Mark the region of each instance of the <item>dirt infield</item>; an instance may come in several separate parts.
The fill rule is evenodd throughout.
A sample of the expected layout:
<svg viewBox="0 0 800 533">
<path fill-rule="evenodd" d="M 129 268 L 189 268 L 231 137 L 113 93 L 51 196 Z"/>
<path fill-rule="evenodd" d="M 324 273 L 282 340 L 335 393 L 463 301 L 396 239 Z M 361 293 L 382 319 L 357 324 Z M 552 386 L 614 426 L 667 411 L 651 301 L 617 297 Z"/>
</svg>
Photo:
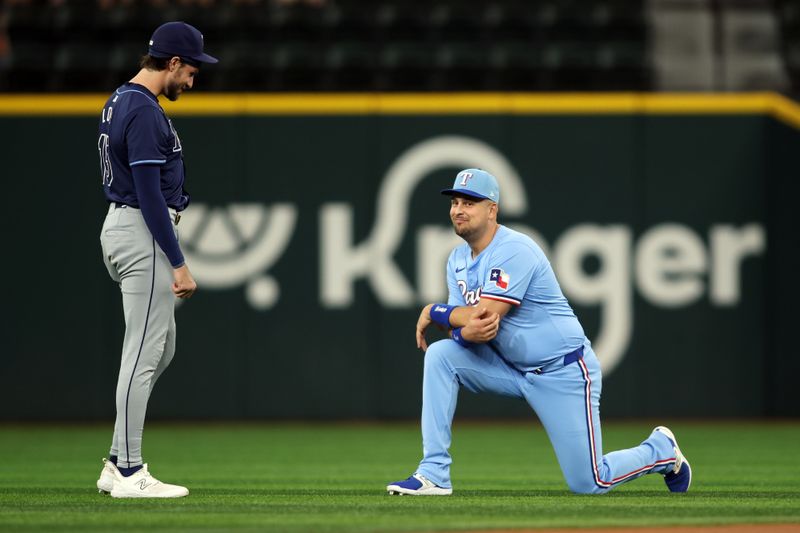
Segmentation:
<svg viewBox="0 0 800 533">
<path fill-rule="evenodd" d="M 527 529 L 474 530 L 469 530 L 469 533 L 585 533 L 714 533 L 800 533 L 800 524 L 737 524 L 733 525 L 701 526 L 640 527 L 588 528 Z"/>
</svg>

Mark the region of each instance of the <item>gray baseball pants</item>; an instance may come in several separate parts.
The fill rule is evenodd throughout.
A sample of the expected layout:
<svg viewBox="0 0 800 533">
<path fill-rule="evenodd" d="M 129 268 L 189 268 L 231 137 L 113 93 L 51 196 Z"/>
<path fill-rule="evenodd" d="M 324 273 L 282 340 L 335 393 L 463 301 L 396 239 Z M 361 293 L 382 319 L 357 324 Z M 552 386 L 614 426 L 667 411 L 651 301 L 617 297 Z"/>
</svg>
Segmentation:
<svg viewBox="0 0 800 533">
<path fill-rule="evenodd" d="M 141 442 L 148 400 L 158 378 L 170 363 L 175 353 L 176 326 L 174 317 L 175 297 L 171 289 L 173 281 L 173 269 L 167 257 L 155 241 L 146 225 L 140 210 L 129 207 L 117 207 L 112 202 L 104 223 L 100 238 L 105 264 L 112 279 L 118 282 L 121 290 L 126 328 L 116 392 L 116 420 L 110 454 L 118 457 L 118 466 L 128 468 L 142 464 Z"/>
</svg>

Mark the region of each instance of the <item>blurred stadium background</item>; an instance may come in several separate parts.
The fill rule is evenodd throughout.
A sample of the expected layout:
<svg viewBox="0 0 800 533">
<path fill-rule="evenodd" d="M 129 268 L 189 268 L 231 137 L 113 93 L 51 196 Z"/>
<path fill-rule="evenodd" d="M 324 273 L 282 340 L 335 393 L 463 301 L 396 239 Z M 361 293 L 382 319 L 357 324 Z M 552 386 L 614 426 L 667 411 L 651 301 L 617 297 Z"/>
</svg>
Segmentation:
<svg viewBox="0 0 800 533">
<path fill-rule="evenodd" d="M 450 184 L 457 169 L 477 164 L 504 179 L 500 220 L 529 232 L 547 247 L 555 268 L 605 367 L 604 417 L 798 417 L 800 410 L 794 379 L 800 372 L 794 339 L 800 261 L 795 220 L 799 115 L 800 1 L 649 0 L 479 0 L 137 1 L 4 0 L 0 11 L 0 149 L 9 204 L 3 213 L 7 315 L 0 375 L 0 420 L 113 420 L 115 381 L 123 328 L 118 291 L 103 269 L 97 237 L 104 214 L 95 143 L 98 114 L 107 93 L 132 76 L 154 28 L 165 21 L 184 20 L 199 28 L 220 65 L 203 68 L 192 92 L 166 107 L 182 138 L 193 202 L 178 230 L 201 292 L 178 309 L 178 353 L 151 400 L 150 419 L 414 419 L 419 412 L 422 357 L 414 348 L 413 329 L 419 306 L 444 297 L 444 260 L 454 240 L 438 189 Z M 463 394 L 457 417 L 530 417 L 527 406 L 507 400 Z"/>
<path fill-rule="evenodd" d="M 0 88 L 13 91 L 108 91 L 129 75 L 133 58 L 143 52 L 143 38 L 165 20 L 187 20 L 202 29 L 209 45 L 221 59 L 219 67 L 204 73 L 204 91 L 610 91 L 664 91 L 675 90 L 730 91 L 773 90 L 797 93 L 800 62 L 800 7 L 795 0 L 532 0 L 379 0 L 98 0 L 5 0 L 0 17 Z"/>
</svg>

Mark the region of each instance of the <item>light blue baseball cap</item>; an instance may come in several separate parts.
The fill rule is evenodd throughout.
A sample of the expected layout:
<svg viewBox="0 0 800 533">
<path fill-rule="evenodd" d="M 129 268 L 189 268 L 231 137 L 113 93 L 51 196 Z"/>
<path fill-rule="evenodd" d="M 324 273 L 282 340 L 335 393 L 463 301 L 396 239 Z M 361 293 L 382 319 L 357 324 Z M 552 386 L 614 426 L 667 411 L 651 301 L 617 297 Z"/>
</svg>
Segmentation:
<svg viewBox="0 0 800 533">
<path fill-rule="evenodd" d="M 476 198 L 487 199 L 494 202 L 499 202 L 500 193 L 498 184 L 496 178 L 491 174 L 482 169 L 472 168 L 462 170 L 458 173 L 452 188 L 442 190 L 441 194 L 447 195 L 462 194 Z"/>
</svg>

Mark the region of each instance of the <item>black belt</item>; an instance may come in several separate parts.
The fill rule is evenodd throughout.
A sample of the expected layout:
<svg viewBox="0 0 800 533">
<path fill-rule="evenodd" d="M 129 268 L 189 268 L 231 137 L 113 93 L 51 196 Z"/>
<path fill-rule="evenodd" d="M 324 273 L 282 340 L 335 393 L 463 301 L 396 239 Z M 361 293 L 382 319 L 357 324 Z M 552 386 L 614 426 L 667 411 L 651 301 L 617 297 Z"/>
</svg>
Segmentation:
<svg viewBox="0 0 800 533">
<path fill-rule="evenodd" d="M 181 218 L 181 214 L 174 209 L 175 208 L 167 208 L 175 210 L 174 219 L 171 215 L 170 217 L 175 225 L 179 225 L 178 224 Z M 129 207 L 135 209 L 139 209 L 138 207 L 130 206 L 130 205 L 118 202 L 112 202 L 116 208 L 127 208 Z"/>
</svg>

